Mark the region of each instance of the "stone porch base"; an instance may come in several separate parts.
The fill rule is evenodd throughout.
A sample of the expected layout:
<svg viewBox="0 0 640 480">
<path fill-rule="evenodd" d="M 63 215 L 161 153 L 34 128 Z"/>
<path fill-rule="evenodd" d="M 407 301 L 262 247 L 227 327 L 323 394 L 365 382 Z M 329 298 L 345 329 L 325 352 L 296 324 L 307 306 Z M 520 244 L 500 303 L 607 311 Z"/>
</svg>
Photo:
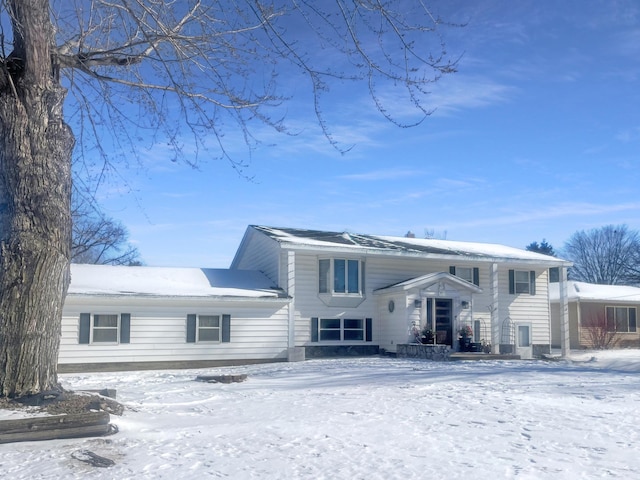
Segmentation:
<svg viewBox="0 0 640 480">
<path fill-rule="evenodd" d="M 445 361 L 449 359 L 451 348 L 447 345 L 410 344 L 398 344 L 396 347 L 396 356 L 399 358 L 416 358 L 440 361 Z"/>
</svg>

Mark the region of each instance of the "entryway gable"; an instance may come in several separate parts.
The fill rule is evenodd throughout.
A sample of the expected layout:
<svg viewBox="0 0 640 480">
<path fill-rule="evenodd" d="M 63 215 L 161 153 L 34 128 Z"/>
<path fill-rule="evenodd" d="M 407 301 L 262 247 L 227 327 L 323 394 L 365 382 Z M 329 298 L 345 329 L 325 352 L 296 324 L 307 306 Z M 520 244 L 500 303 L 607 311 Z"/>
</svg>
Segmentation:
<svg viewBox="0 0 640 480">
<path fill-rule="evenodd" d="M 374 291 L 374 294 L 387 294 L 405 292 L 413 290 L 418 290 L 422 292 L 434 294 L 440 296 L 444 296 L 447 290 L 453 290 L 459 292 L 465 292 L 470 294 L 477 293 L 483 293 L 481 288 L 461 278 L 446 272 L 437 272 L 420 276 L 381 288 Z"/>
<path fill-rule="evenodd" d="M 471 307 L 473 295 L 482 292 L 482 289 L 475 285 L 447 272 L 435 272 L 410 279 L 375 290 L 374 294 L 378 299 L 378 315 L 380 327 L 380 344 L 385 350 L 394 351 L 397 344 L 416 342 L 415 332 L 426 328 L 432 331 L 438 343 L 454 347 L 455 332 L 461 322 L 471 317 Z"/>
</svg>

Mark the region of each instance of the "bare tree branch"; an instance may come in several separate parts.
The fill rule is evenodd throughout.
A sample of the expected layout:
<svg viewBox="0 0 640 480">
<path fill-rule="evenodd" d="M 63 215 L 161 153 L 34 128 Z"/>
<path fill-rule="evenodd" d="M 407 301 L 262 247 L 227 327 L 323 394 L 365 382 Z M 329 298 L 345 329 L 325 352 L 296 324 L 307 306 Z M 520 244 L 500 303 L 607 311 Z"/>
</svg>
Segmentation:
<svg viewBox="0 0 640 480">
<path fill-rule="evenodd" d="M 421 123 L 435 108 L 427 103 L 430 86 L 442 76 L 455 71 L 457 60 L 448 57 L 440 30 L 453 26 L 444 22 L 422 2 L 407 1 L 335 0 L 328 2 L 297 0 L 286 2 L 247 0 L 167 2 L 163 0 L 101 0 L 68 2 L 57 0 L 51 3 L 60 42 L 55 52 L 63 77 L 73 94 L 68 108 L 76 113 L 75 118 L 113 119 L 123 115 L 122 101 L 142 106 L 145 118 L 132 126 L 143 136 L 153 135 L 170 139 L 178 158 L 194 163 L 193 152 L 205 151 L 226 159 L 241 173 L 246 166 L 245 161 L 230 154 L 225 136 L 229 128 L 239 132 L 250 151 L 260 143 L 253 133 L 256 122 L 291 135 L 282 118 L 271 113 L 291 94 L 279 75 L 303 75 L 309 83 L 312 103 L 317 122 L 328 141 L 341 152 L 351 148 L 337 142 L 322 108 L 332 82 L 363 82 L 378 111 L 393 124 L 405 127 Z M 114 137 L 109 143 L 127 143 L 130 130 L 123 126 L 130 122 L 126 117 L 118 120 L 114 129 L 94 128 L 80 145 L 79 156 L 85 159 L 97 150 L 105 161 L 113 163 L 113 154 L 96 147 L 108 134 Z M 394 113 L 395 101 L 384 100 L 387 89 L 402 92 L 419 115 L 416 120 L 404 121 Z M 184 141 L 188 132 L 193 146 L 187 153 L 179 147 L 180 139 Z M 119 154 L 122 159 L 130 159 L 131 150 L 123 147 Z"/>
<path fill-rule="evenodd" d="M 73 263 L 107 264 L 114 265 L 141 265 L 141 260 L 138 250 L 128 243 L 128 232 L 122 224 L 104 215 L 95 203 L 92 196 L 84 196 L 80 191 L 76 189 L 72 198 L 72 210 L 71 215 L 73 224 L 72 231 L 71 259 Z"/>
<path fill-rule="evenodd" d="M 610 225 L 588 231 L 580 231 L 573 234 L 564 246 L 564 256 L 575 264 L 569 270 L 570 279 L 599 284 L 619 285 L 624 284 L 636 284 L 640 282 L 639 269 L 640 238 L 637 232 L 628 229 L 626 225 Z"/>
</svg>

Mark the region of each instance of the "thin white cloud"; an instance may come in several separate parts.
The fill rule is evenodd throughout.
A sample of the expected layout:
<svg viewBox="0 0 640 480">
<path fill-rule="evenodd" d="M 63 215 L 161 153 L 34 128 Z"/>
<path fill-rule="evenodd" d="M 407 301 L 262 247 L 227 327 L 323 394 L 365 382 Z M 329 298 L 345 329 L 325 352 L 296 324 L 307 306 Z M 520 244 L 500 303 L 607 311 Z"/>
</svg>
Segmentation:
<svg viewBox="0 0 640 480">
<path fill-rule="evenodd" d="M 434 115 L 447 115 L 461 110 L 475 108 L 481 108 L 507 102 L 515 95 L 517 89 L 508 85 L 502 84 L 488 78 L 467 76 L 457 74 L 446 79 L 448 81 L 437 84 L 433 91 L 431 100 L 433 104 L 437 109 Z"/>
<path fill-rule="evenodd" d="M 474 188 L 481 184 L 485 182 L 478 179 L 460 179 L 444 178 L 440 178 L 436 181 L 435 185 L 437 189 L 450 191 L 452 189 L 463 189 Z"/>
<path fill-rule="evenodd" d="M 631 127 L 633 128 L 628 128 L 618 133 L 615 137 L 615 139 L 621 142 L 626 143 L 632 142 L 640 140 L 640 127 Z"/>
<path fill-rule="evenodd" d="M 616 213 L 630 211 L 640 211 L 640 202 L 628 202 L 630 203 L 614 204 L 609 205 L 586 203 L 564 203 L 553 206 L 531 210 L 524 210 L 493 217 L 478 217 L 471 221 L 456 223 L 448 227 L 453 228 L 487 226 L 510 225 L 519 224 L 536 221 L 579 216 L 590 216 Z"/>
<path fill-rule="evenodd" d="M 373 171 L 354 174 L 350 174 L 338 176 L 340 179 L 364 181 L 374 181 L 389 180 L 403 178 L 407 178 L 425 175 L 427 172 L 413 169 L 383 169 Z"/>
<path fill-rule="evenodd" d="M 612 53 L 632 58 L 635 60 L 640 52 L 640 29 L 636 29 L 628 30 L 620 32 L 616 37 L 615 48 Z"/>
<path fill-rule="evenodd" d="M 488 184 L 483 178 L 448 178 L 442 177 L 424 184 L 424 188 L 410 191 L 404 191 L 405 187 L 396 195 L 388 195 L 377 204 L 382 205 L 404 205 L 418 201 L 424 198 L 431 198 L 442 199 L 449 195 L 459 195 L 462 191 L 469 192 L 484 188 Z"/>
<path fill-rule="evenodd" d="M 162 196 L 174 199 L 191 198 L 196 197 L 198 193 L 187 191 L 189 192 L 165 192 L 161 193 Z"/>
</svg>

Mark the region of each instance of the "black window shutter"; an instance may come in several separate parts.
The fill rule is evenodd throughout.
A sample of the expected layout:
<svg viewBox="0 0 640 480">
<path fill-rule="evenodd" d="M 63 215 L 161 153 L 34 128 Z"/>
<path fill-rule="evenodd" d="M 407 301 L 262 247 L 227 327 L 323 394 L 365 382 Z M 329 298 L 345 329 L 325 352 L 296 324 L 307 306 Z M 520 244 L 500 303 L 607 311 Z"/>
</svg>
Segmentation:
<svg viewBox="0 0 640 480">
<path fill-rule="evenodd" d="M 91 317 L 90 313 L 80 313 L 79 330 L 79 344 L 90 344 L 90 323 Z"/>
<path fill-rule="evenodd" d="M 187 316 L 186 343 L 196 343 L 196 314 L 188 314 Z"/>
<path fill-rule="evenodd" d="M 370 342 L 372 341 L 372 318 L 366 318 L 366 326 L 365 337 L 365 341 Z"/>
<path fill-rule="evenodd" d="M 449 268 L 449 272 L 451 275 L 455 275 L 456 273 L 456 267 L 454 266 L 450 266 Z"/>
<path fill-rule="evenodd" d="M 536 293 L 536 272 L 534 271 L 530 271 L 530 293 L 531 295 L 535 295 Z"/>
<path fill-rule="evenodd" d="M 120 317 L 120 343 L 126 344 L 130 343 L 130 323 L 131 315 L 128 313 L 122 313 Z"/>
<path fill-rule="evenodd" d="M 636 332 L 637 330 L 636 309 L 637 308 L 631 307 L 628 312 L 629 312 L 629 332 Z"/>
<path fill-rule="evenodd" d="M 514 270 L 509 270 L 509 294 L 515 294 L 515 274 Z"/>
<path fill-rule="evenodd" d="M 222 328 L 221 341 L 225 343 L 229 343 L 230 341 L 231 316 L 229 314 L 225 314 L 223 315 L 222 316 Z"/>
<path fill-rule="evenodd" d="M 473 283 L 477 286 L 479 286 L 479 269 L 478 267 L 474 267 L 473 270 Z"/>
<path fill-rule="evenodd" d="M 311 342 L 318 342 L 318 317 L 312 317 L 311 320 Z"/>
</svg>

